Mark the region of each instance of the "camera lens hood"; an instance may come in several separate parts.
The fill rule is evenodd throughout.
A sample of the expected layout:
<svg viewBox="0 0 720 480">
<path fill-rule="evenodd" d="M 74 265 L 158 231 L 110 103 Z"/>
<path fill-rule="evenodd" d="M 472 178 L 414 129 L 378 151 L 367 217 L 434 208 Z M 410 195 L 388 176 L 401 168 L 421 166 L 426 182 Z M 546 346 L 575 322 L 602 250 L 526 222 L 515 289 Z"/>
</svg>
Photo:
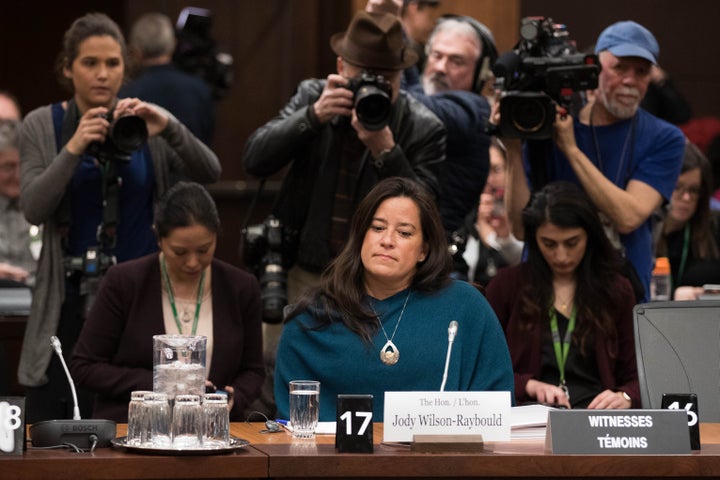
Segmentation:
<svg viewBox="0 0 720 480">
<path fill-rule="evenodd" d="M 148 132 L 146 124 L 144 120 L 138 116 L 132 115 L 117 118 L 111 128 L 110 136 L 116 148 L 123 152 L 130 153 L 139 149 L 146 141 L 148 137 Z"/>
</svg>

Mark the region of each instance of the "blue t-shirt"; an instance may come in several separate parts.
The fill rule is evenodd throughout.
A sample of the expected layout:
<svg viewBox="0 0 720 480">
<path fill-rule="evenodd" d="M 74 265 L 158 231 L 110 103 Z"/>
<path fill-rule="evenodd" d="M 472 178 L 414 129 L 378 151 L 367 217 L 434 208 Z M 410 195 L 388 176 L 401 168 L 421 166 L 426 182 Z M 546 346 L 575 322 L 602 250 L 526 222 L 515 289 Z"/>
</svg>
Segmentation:
<svg viewBox="0 0 720 480">
<path fill-rule="evenodd" d="M 620 188 L 625 189 L 630 179 L 643 182 L 656 190 L 667 200 L 671 197 L 681 168 L 685 142 L 683 133 L 676 126 L 655 117 L 640 108 L 633 119 L 623 120 L 610 125 L 593 127 L 574 121 L 575 136 L 578 147 L 603 174 Z M 646 298 L 637 300 L 647 301 L 653 264 L 652 222 L 650 217 L 632 233 L 620 235 L 626 258 L 632 263 L 645 289 Z M 569 162 L 553 143 L 545 168 L 549 181 L 564 180 L 580 184 Z"/>
</svg>

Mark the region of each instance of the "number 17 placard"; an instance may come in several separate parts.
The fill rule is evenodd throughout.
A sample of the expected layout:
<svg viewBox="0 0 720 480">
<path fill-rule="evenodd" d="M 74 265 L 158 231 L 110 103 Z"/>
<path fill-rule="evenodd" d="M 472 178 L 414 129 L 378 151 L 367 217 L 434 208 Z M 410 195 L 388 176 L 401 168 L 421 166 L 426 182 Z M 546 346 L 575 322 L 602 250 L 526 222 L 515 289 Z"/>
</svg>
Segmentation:
<svg viewBox="0 0 720 480">
<path fill-rule="evenodd" d="M 338 394 L 337 399 L 336 438 L 336 447 L 339 452 L 364 453 L 373 453 L 373 436 L 372 407 L 373 395 L 354 395 Z"/>
</svg>

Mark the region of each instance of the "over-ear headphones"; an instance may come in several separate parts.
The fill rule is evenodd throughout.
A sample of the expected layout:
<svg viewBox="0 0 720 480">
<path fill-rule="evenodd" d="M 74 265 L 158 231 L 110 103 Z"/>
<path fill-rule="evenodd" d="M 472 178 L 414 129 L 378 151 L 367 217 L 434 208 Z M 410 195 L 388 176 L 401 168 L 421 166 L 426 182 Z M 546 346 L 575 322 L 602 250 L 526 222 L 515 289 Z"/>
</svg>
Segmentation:
<svg viewBox="0 0 720 480">
<path fill-rule="evenodd" d="M 481 92 L 485 83 L 492 74 L 492 68 L 498 57 L 498 53 L 493 36 L 489 28 L 485 25 L 472 17 L 468 16 L 449 14 L 444 14 L 438 20 L 438 25 L 443 21 L 451 19 L 470 25 L 476 33 L 481 44 L 481 54 L 476 63 L 473 78 L 472 90 L 477 93 Z"/>
</svg>

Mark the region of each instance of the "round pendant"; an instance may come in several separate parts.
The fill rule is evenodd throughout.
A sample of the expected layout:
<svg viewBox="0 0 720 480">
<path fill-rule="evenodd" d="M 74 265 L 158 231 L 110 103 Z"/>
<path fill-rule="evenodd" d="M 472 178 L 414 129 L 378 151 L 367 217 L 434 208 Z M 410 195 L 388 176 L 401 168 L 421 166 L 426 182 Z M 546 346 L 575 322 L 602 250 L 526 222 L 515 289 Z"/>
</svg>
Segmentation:
<svg viewBox="0 0 720 480">
<path fill-rule="evenodd" d="M 399 359 L 399 351 L 392 341 L 388 340 L 386 344 L 383 347 L 380 352 L 380 358 L 383 363 L 387 365 L 393 365 L 397 363 Z"/>
<path fill-rule="evenodd" d="M 190 310 L 184 309 L 182 313 L 181 320 L 185 323 L 189 323 L 192 319 L 192 318 L 189 311 Z"/>
</svg>

